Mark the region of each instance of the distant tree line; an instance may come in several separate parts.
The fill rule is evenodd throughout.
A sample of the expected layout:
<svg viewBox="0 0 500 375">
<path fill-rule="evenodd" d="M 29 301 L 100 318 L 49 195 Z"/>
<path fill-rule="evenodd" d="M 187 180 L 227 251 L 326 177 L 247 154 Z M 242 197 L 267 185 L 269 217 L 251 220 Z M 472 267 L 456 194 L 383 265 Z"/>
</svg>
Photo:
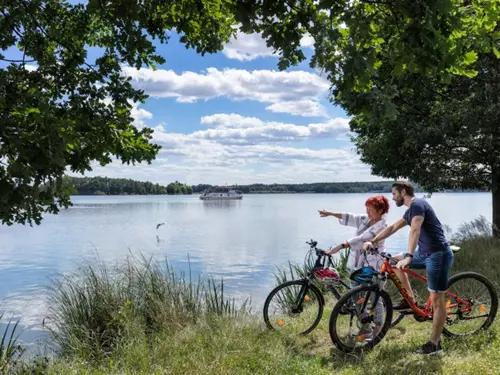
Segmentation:
<svg viewBox="0 0 500 375">
<path fill-rule="evenodd" d="M 261 184 L 239 185 L 233 185 L 235 189 L 242 191 L 245 194 L 273 194 L 286 193 L 290 194 L 295 193 L 391 193 L 393 181 L 377 181 L 373 182 L 352 182 L 324 183 L 283 184 Z M 213 185 L 205 184 L 192 185 L 193 193 L 199 193 L 213 187 Z M 479 191 L 481 190 L 446 189 L 445 192 L 462 192 Z M 416 192 L 425 192 L 418 184 L 414 184 Z"/>
<path fill-rule="evenodd" d="M 176 181 L 164 186 L 150 182 L 143 182 L 130 179 L 122 179 L 103 177 L 68 177 L 74 187 L 74 195 L 189 195 L 195 193 L 200 193 L 217 186 L 208 184 L 188 185 Z M 233 187 L 245 194 L 268 194 L 321 193 L 390 193 L 392 188 L 393 181 L 376 181 L 374 182 L 358 182 L 318 183 L 288 184 L 267 184 L 233 185 Z M 417 192 L 424 192 L 419 186 L 415 185 Z M 454 189 L 445 191 L 466 191 L 464 190 Z"/>
<path fill-rule="evenodd" d="M 381 193 L 390 193 L 392 188 L 393 181 L 380 181 L 375 182 L 352 182 L 330 183 L 314 183 L 292 184 L 262 184 L 240 185 L 234 185 L 235 189 L 239 190 L 246 194 L 280 193 L 366 193 L 370 192 Z M 202 184 L 192 186 L 194 193 L 198 193 L 214 186 L 211 185 Z"/>
<path fill-rule="evenodd" d="M 131 179 L 112 178 L 104 177 L 69 177 L 74 189 L 73 195 L 161 195 L 166 194 L 170 195 L 185 194 L 193 194 L 192 187 L 176 181 L 165 186 L 160 185 L 156 183 L 136 181 Z"/>
<path fill-rule="evenodd" d="M 167 194 L 172 195 L 176 195 L 181 194 L 185 195 L 187 194 L 189 195 L 193 193 L 193 190 L 191 186 L 183 184 L 177 181 L 174 182 L 167 185 Z"/>
</svg>

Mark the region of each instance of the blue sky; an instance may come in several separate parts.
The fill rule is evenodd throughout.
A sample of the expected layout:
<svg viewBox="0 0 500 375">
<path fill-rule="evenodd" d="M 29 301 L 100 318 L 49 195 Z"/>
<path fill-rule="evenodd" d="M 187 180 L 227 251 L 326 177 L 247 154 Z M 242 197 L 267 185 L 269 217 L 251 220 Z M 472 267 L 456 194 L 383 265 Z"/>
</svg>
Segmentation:
<svg viewBox="0 0 500 375">
<path fill-rule="evenodd" d="M 348 119 L 344 111 L 327 101 L 329 82 L 308 66 L 308 61 L 281 73 L 277 68 L 278 60 L 259 35 L 240 35 L 226 45 L 222 53 L 202 56 L 185 48 L 174 34 L 167 45 L 157 45 L 158 52 L 167 61 L 156 70 L 123 67 L 124 74 L 132 76 L 134 86 L 144 89 L 150 96 L 146 103 L 134 106 L 133 115 L 136 125 L 155 128 L 154 141 L 164 147 L 152 165 L 126 166 L 117 161 L 105 167 L 96 166 L 89 176 L 125 177 L 165 184 L 175 180 L 190 184 L 204 183 L 217 184 L 278 183 L 293 183 L 331 181 L 368 181 L 381 179 L 370 174 L 370 168 L 360 162 L 348 137 Z M 312 53 L 310 39 L 304 38 L 302 44 L 307 57 Z M 90 51 L 89 58 L 95 57 L 97 51 Z M 6 57 L 16 58 L 13 51 Z"/>
</svg>

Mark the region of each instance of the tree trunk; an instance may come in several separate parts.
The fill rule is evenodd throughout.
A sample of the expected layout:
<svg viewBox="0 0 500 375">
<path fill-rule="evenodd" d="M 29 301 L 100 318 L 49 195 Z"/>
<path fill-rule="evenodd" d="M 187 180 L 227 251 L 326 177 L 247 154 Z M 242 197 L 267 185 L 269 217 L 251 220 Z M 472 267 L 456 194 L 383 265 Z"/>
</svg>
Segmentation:
<svg viewBox="0 0 500 375">
<path fill-rule="evenodd" d="M 492 217 L 493 235 L 498 238 L 500 238 L 500 175 L 499 171 L 493 170 L 492 177 L 492 209 L 493 213 Z"/>
</svg>

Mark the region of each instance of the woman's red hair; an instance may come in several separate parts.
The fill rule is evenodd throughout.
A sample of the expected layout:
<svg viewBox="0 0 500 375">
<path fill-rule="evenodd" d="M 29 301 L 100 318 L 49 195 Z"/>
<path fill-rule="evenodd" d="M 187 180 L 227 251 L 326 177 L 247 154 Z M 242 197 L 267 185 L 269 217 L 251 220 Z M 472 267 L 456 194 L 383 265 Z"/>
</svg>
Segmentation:
<svg viewBox="0 0 500 375">
<path fill-rule="evenodd" d="M 390 205 L 389 201 L 386 197 L 382 195 L 381 195 L 371 197 L 365 202 L 365 206 L 371 206 L 378 210 L 382 210 L 382 214 L 384 214 L 388 213 Z"/>
</svg>

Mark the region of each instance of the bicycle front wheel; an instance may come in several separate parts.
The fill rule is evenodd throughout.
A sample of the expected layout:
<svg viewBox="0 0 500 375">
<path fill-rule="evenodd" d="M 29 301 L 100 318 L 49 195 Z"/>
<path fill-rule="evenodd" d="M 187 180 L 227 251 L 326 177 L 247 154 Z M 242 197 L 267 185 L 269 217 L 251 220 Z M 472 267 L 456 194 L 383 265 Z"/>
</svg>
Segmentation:
<svg viewBox="0 0 500 375">
<path fill-rule="evenodd" d="M 263 310 L 264 321 L 269 329 L 277 330 L 289 334 L 300 334 L 304 335 L 310 333 L 319 323 L 322 317 L 324 305 L 324 300 L 320 291 L 307 280 L 294 280 L 282 284 L 273 289 L 266 299 Z"/>
<path fill-rule="evenodd" d="M 366 351 L 370 350 L 378 344 L 384 337 L 391 326 L 392 316 L 392 303 L 388 293 L 380 289 L 375 285 L 362 285 L 352 289 L 340 298 L 333 310 L 330 319 L 329 331 L 332 341 L 338 349 L 346 353 L 355 352 Z"/>
<path fill-rule="evenodd" d="M 496 316 L 498 308 L 498 298 L 497 293 L 493 285 L 487 278 L 480 274 L 473 272 L 465 272 L 454 275 L 450 278 L 448 284 L 448 289 L 445 295 L 447 318 L 443 332 L 447 337 L 460 336 L 470 336 L 488 328 L 493 322 Z"/>
</svg>

